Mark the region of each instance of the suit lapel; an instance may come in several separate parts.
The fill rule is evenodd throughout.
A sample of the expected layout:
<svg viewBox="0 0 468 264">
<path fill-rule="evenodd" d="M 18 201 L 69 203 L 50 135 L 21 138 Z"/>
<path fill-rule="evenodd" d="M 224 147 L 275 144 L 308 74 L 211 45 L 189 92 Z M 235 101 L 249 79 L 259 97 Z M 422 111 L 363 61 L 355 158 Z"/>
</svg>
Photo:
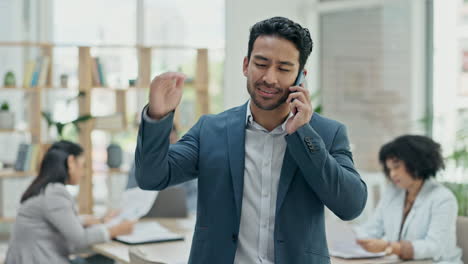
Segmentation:
<svg viewBox="0 0 468 264">
<path fill-rule="evenodd" d="M 422 187 L 419 193 L 416 198 L 414 203 L 411 209 L 403 226 L 401 237 L 401 239 L 407 238 L 406 237 L 407 233 L 410 225 L 411 225 L 419 206 L 426 200 L 425 197 L 427 193 L 430 189 L 430 185 L 432 184 L 431 180 L 426 180 L 426 182 L 424 182 Z"/>
<path fill-rule="evenodd" d="M 278 215 L 279 210 L 280 210 L 283 203 L 288 190 L 298 167 L 296 163 L 290 153 L 288 148 L 286 148 L 281 171 L 280 178 L 278 186 L 277 200 L 276 203 L 276 215 Z"/>
<path fill-rule="evenodd" d="M 393 229 L 394 232 L 387 234 L 387 239 L 391 240 L 389 241 L 396 240 L 394 241 L 399 240 L 399 238 L 403 217 L 404 204 L 405 196 L 405 192 L 401 190 L 399 190 L 397 194 L 394 198 L 391 205 L 389 206 L 394 210 L 391 210 L 391 216 L 393 220 L 388 222 L 392 223 Z M 386 210 L 388 209 L 383 209 Z"/>
<path fill-rule="evenodd" d="M 245 156 L 245 133 L 246 111 L 247 104 L 245 104 L 235 110 L 232 115 L 228 116 L 227 125 L 228 151 L 230 170 L 232 178 L 233 188 L 237 214 L 238 219 L 240 220 L 243 191 Z"/>
</svg>

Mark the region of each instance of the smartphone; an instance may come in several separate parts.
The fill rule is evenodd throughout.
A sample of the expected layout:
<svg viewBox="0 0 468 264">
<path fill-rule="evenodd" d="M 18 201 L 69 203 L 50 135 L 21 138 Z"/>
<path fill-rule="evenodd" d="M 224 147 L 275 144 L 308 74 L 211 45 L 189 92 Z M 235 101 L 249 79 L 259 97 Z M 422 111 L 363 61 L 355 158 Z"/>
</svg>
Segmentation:
<svg viewBox="0 0 468 264">
<path fill-rule="evenodd" d="M 302 84 L 304 80 L 305 76 L 305 74 L 304 70 L 300 72 L 297 77 L 293 85 L 294 86 L 298 86 Z"/>
<path fill-rule="evenodd" d="M 304 70 L 300 72 L 297 77 L 293 85 L 294 86 L 298 86 L 302 84 L 304 80 L 305 76 L 305 74 Z M 295 100 L 296 99 L 292 99 L 292 101 L 291 102 Z"/>
</svg>

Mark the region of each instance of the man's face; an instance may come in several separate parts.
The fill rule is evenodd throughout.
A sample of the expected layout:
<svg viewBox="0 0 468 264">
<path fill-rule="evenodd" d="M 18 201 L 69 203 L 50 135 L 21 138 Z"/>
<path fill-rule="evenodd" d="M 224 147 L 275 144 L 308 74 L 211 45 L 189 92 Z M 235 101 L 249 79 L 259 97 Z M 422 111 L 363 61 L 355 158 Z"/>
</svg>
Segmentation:
<svg viewBox="0 0 468 264">
<path fill-rule="evenodd" d="M 265 110 L 273 110 L 283 105 L 289 94 L 289 87 L 292 86 L 298 74 L 299 68 L 299 50 L 295 47 L 293 43 L 286 39 L 275 36 L 259 36 L 254 43 L 250 58 L 244 57 L 243 72 L 247 79 L 247 88 L 253 103 L 259 108 Z"/>
</svg>

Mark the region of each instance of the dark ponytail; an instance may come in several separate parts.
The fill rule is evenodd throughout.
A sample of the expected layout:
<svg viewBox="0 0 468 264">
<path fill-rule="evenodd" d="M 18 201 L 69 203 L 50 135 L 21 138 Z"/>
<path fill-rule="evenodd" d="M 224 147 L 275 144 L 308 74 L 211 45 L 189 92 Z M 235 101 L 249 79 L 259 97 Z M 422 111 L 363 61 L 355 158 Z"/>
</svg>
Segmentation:
<svg viewBox="0 0 468 264">
<path fill-rule="evenodd" d="M 24 193 L 21 199 L 21 203 L 25 202 L 28 199 L 37 195 L 46 188 L 47 185 L 51 183 L 59 183 L 66 184 L 69 178 L 68 167 L 67 161 L 69 156 L 72 155 L 76 157 L 83 153 L 83 149 L 77 144 L 67 141 L 61 141 L 53 144 L 46 153 L 41 163 L 39 173 L 38 175 Z"/>
</svg>

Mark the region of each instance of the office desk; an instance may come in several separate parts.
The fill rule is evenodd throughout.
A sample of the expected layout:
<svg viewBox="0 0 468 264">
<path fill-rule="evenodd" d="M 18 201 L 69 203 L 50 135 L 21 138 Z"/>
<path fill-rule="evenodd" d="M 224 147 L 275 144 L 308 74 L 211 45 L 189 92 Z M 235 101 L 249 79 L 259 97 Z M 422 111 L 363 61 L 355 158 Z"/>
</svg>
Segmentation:
<svg viewBox="0 0 468 264">
<path fill-rule="evenodd" d="M 187 263 L 189 256 L 193 233 L 194 223 L 194 219 L 160 218 L 159 219 L 143 220 L 146 221 L 156 221 L 173 232 L 184 236 L 184 241 L 178 241 L 168 242 L 137 245 L 128 245 L 116 241 L 112 241 L 107 243 L 99 244 L 92 246 L 92 250 L 98 253 L 113 259 L 121 263 L 127 264 L 130 263 L 128 253 L 130 248 L 136 248 L 143 253 L 148 260 L 156 260 L 165 263 Z"/>
<path fill-rule="evenodd" d="M 159 219 L 151 219 L 159 222 L 159 223 L 173 232 L 184 236 L 185 240 L 181 241 L 158 243 L 130 246 L 119 242 L 113 241 L 108 243 L 98 244 L 92 247 L 93 251 L 106 256 L 124 264 L 129 264 L 130 262 L 128 253 L 130 248 L 136 248 L 148 261 L 156 261 L 171 264 L 178 264 L 187 263 L 189 256 L 191 243 L 193 232 L 194 220 L 186 219 L 161 218 Z M 417 264 L 429 264 L 433 262 L 429 261 L 410 261 L 404 262 L 393 256 L 377 259 L 355 260 L 347 260 L 331 257 L 331 264 L 385 264 L 394 263 Z"/>
</svg>

